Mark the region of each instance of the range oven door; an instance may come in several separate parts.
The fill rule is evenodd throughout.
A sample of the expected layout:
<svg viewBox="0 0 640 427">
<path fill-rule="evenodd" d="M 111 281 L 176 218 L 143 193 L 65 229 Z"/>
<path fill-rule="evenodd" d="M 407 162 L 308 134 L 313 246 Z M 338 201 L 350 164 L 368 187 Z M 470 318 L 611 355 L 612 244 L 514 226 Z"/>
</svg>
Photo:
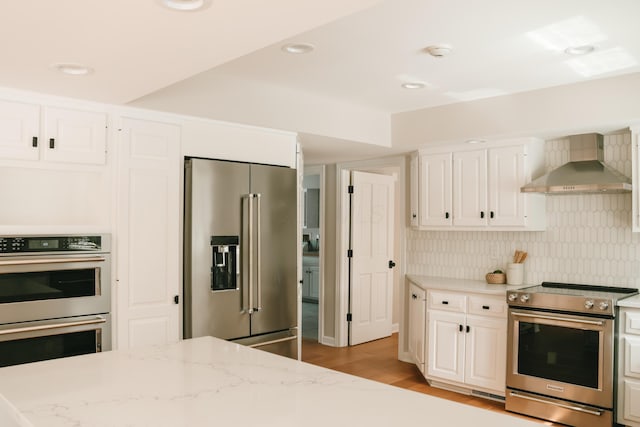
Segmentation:
<svg viewBox="0 0 640 427">
<path fill-rule="evenodd" d="M 106 313 L 110 311 L 111 298 L 110 293 L 110 255 L 106 253 L 99 254 L 81 254 L 18 256 L 4 257 L 0 258 L 0 324 L 92 314 Z"/>
<path fill-rule="evenodd" d="M 111 327 L 109 314 L 83 316 L 0 325 L 0 367 L 8 366 L 78 355 L 94 353 L 111 350 Z"/>
<path fill-rule="evenodd" d="M 614 319 L 536 311 L 509 309 L 508 346 L 510 353 L 507 359 L 507 387 L 548 396 L 558 399 L 574 401 L 607 409 L 613 409 L 613 387 Z"/>
</svg>

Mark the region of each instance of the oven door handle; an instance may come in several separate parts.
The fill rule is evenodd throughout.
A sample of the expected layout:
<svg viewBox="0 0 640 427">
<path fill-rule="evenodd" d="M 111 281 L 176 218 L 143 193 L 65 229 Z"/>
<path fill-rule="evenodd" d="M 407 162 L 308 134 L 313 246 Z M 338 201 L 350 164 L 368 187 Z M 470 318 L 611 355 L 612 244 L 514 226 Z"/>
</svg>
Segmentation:
<svg viewBox="0 0 640 427">
<path fill-rule="evenodd" d="M 42 264 L 63 263 L 88 262 L 104 262 L 106 259 L 103 257 L 80 257 L 76 258 L 70 257 L 64 258 L 46 258 L 26 259 L 4 260 L 0 260 L 0 266 L 25 265 L 38 265 Z"/>
<path fill-rule="evenodd" d="M 541 315 L 535 315 L 513 311 L 512 314 L 514 316 L 529 318 L 534 318 L 548 320 L 569 322 L 576 323 L 592 325 L 602 326 L 606 323 L 603 321 L 590 320 L 586 320 L 571 318 L 566 318 L 553 316 Z"/>
<path fill-rule="evenodd" d="M 12 329 L 0 330 L 0 335 L 7 335 L 19 333 L 39 331 L 54 329 L 65 328 L 76 326 L 81 326 L 88 325 L 106 323 L 106 318 L 99 316 L 94 317 L 96 318 L 85 320 L 81 320 L 65 322 L 34 326 L 30 326 L 14 328 Z"/>
<path fill-rule="evenodd" d="M 561 403 L 555 401 L 551 401 L 522 394 L 510 390 L 510 396 L 545 404 L 549 404 L 560 407 L 566 409 L 585 413 L 596 416 L 601 416 L 604 412 L 599 410 L 594 409 L 592 410 L 585 407 L 580 406 Z"/>
</svg>

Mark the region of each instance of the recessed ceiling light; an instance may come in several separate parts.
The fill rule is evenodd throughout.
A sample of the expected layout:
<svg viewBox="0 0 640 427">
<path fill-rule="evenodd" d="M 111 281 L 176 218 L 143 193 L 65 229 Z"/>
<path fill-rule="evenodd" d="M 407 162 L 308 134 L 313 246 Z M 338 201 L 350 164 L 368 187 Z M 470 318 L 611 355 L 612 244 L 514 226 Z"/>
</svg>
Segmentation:
<svg viewBox="0 0 640 427">
<path fill-rule="evenodd" d="M 313 51 L 316 48 L 312 45 L 307 43 L 290 43 L 282 46 L 281 50 L 287 53 L 292 54 L 305 54 Z"/>
<path fill-rule="evenodd" d="M 593 52 L 596 48 L 592 45 L 583 45 L 581 46 L 573 46 L 566 48 L 564 52 L 569 55 L 584 55 Z"/>
<path fill-rule="evenodd" d="M 197 11 L 202 10 L 210 6 L 212 0 L 157 0 L 161 5 L 172 10 L 181 11 Z"/>
<path fill-rule="evenodd" d="M 432 56 L 438 58 L 446 56 L 450 53 L 452 49 L 451 46 L 442 44 L 440 45 L 434 45 L 426 47 L 425 50 L 428 53 Z"/>
<path fill-rule="evenodd" d="M 406 83 L 402 83 L 401 87 L 405 89 L 421 89 L 425 87 L 426 86 L 424 83 L 418 82 L 404 82 Z"/>
<path fill-rule="evenodd" d="M 467 140 L 466 143 L 471 144 L 479 144 L 486 143 L 486 141 L 485 140 L 475 139 L 470 139 L 472 140 Z"/>
<path fill-rule="evenodd" d="M 78 76 L 87 75 L 93 72 L 92 68 L 80 64 L 70 63 L 58 63 L 51 66 L 63 74 Z"/>
</svg>

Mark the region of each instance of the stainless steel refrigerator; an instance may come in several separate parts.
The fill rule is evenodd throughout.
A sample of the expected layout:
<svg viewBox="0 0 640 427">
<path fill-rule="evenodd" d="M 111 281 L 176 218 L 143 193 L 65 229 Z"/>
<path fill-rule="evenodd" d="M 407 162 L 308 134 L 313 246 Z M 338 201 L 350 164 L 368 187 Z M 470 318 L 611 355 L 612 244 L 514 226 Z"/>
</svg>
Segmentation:
<svg viewBox="0 0 640 427">
<path fill-rule="evenodd" d="M 184 272 L 184 339 L 210 335 L 297 359 L 297 248 L 297 170 L 283 167 L 204 159 L 188 158 L 185 163 Z"/>
</svg>

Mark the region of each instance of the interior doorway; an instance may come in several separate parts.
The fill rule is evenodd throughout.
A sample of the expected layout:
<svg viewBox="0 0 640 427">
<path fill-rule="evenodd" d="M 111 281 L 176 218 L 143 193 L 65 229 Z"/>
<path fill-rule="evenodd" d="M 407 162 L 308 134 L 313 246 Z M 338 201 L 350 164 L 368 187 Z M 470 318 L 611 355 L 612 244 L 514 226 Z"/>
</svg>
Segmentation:
<svg viewBox="0 0 640 427">
<path fill-rule="evenodd" d="M 302 246 L 303 250 L 302 265 L 302 337 L 314 341 L 320 341 L 323 335 L 323 287 L 324 276 L 323 272 L 324 234 L 324 166 L 319 166 L 305 167 L 303 182 Z"/>
</svg>

